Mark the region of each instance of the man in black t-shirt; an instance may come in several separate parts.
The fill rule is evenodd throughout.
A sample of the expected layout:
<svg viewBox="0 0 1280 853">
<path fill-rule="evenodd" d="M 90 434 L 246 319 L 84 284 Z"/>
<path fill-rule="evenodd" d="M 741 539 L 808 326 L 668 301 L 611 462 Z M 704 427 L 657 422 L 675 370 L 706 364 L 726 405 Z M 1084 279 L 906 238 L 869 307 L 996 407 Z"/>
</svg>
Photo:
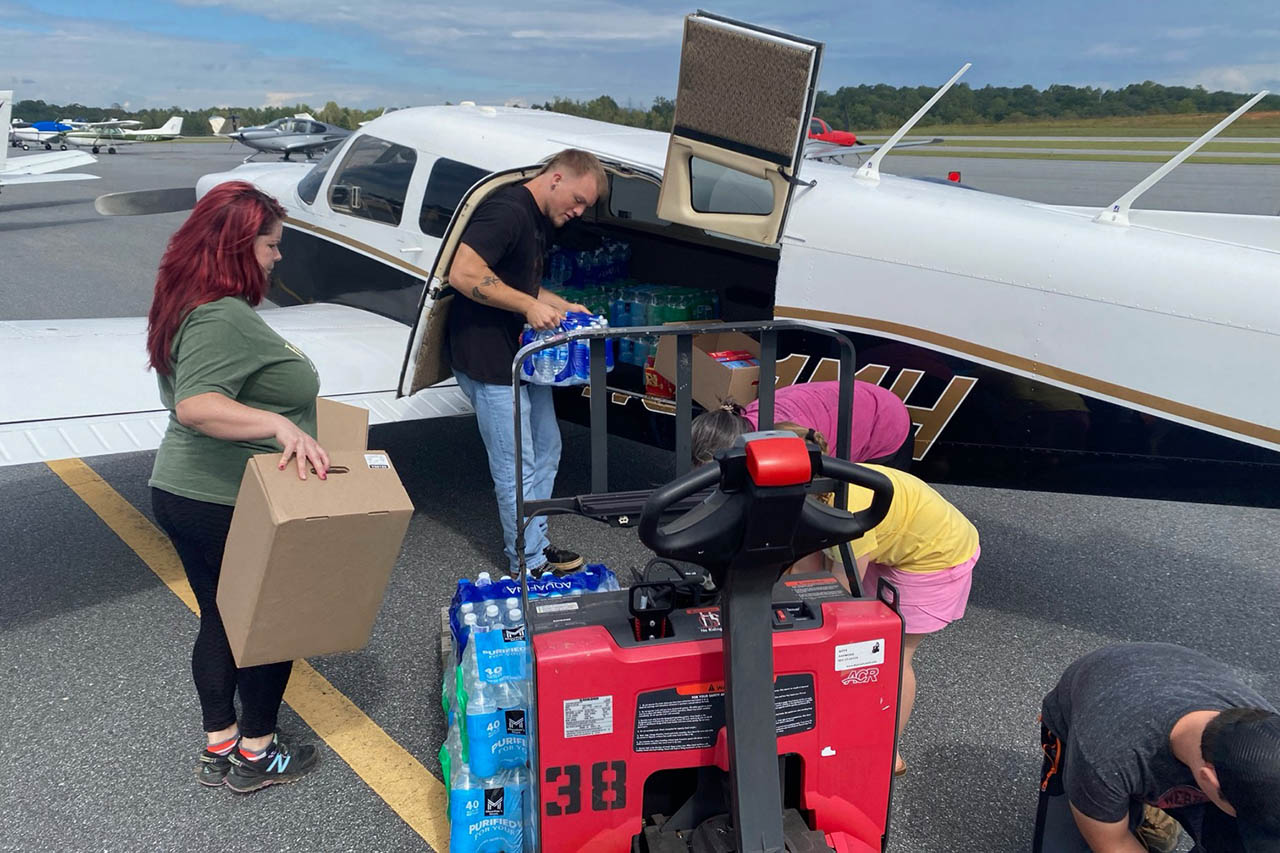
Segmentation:
<svg viewBox="0 0 1280 853">
<path fill-rule="evenodd" d="M 448 341 L 453 373 L 474 407 L 487 452 L 504 535 L 504 550 L 513 575 L 517 569 L 515 499 L 516 481 L 511 367 L 524 323 L 539 331 L 557 327 L 568 311 L 588 311 L 584 306 L 569 302 L 542 287 L 544 261 L 555 229 L 576 218 L 608 192 L 607 177 L 595 155 L 569 148 L 553 157 L 540 173 L 528 181 L 499 189 L 483 201 L 466 225 L 449 272 L 449 283 L 458 295 L 452 301 L 448 322 Z M 525 501 L 550 498 L 560 458 L 561 442 L 550 386 L 521 385 L 523 487 Z M 552 546 L 548 540 L 546 518 L 540 517 L 528 526 L 524 545 L 526 568 L 535 573 L 543 569 L 570 570 L 583 565 L 581 556 Z"/>
<path fill-rule="evenodd" d="M 1169 644 L 1144 643 L 1110 646 L 1084 656 L 1070 666 L 1042 704 L 1042 736 L 1046 753 L 1035 845 L 1036 853 L 1074 853 L 1078 851 L 1141 853 L 1148 848 L 1136 836 L 1146 806 L 1161 809 L 1177 820 L 1197 842 L 1195 853 L 1280 853 L 1280 717 L 1271 703 L 1241 681 L 1227 666 L 1191 649 Z"/>
</svg>

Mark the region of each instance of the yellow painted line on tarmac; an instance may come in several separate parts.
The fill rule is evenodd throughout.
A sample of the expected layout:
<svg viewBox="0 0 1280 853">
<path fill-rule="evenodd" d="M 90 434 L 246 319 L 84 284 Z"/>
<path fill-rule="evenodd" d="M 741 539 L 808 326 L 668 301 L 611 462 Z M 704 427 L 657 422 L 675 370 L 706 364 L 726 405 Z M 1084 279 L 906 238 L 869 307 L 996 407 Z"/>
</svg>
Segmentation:
<svg viewBox="0 0 1280 853">
<path fill-rule="evenodd" d="M 397 814 L 435 850 L 444 853 L 449 849 L 446 795 L 443 784 L 306 661 L 296 661 L 284 700 Z M 168 587 L 192 612 L 199 611 L 179 560 L 167 537 L 81 459 L 65 459 L 46 463 Z"/>
</svg>

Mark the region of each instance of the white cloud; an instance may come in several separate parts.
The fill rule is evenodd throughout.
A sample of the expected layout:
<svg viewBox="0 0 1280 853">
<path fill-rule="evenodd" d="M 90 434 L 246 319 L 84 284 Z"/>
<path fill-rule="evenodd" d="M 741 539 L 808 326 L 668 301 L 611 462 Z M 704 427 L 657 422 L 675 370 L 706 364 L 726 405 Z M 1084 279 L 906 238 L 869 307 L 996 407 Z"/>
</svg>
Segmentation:
<svg viewBox="0 0 1280 853">
<path fill-rule="evenodd" d="M 1206 68 L 1185 77 L 1183 81 L 1186 85 L 1202 85 L 1211 91 L 1224 90 L 1243 93 L 1254 92 L 1264 88 L 1274 91 L 1280 90 L 1280 63 L 1272 62 Z"/>
<path fill-rule="evenodd" d="M 1085 51 L 1085 55 L 1106 58 L 1118 58 L 1136 55 L 1139 52 L 1137 47 L 1112 43 L 1097 43 Z"/>
</svg>

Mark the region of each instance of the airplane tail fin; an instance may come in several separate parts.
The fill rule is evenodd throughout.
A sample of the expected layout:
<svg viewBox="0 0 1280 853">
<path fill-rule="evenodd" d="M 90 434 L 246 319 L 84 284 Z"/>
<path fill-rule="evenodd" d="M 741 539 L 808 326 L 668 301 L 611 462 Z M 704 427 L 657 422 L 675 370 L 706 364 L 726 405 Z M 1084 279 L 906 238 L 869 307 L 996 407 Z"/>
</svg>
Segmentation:
<svg viewBox="0 0 1280 853">
<path fill-rule="evenodd" d="M 209 119 L 209 124 L 215 136 L 225 136 L 222 129 L 227 126 L 228 121 L 227 118 L 220 116 L 211 116 Z"/>
<path fill-rule="evenodd" d="M 0 90 L 0 124 L 6 133 L 6 137 L 0 150 L 0 173 L 5 167 L 9 146 L 8 133 L 11 126 L 13 90 Z"/>
<path fill-rule="evenodd" d="M 183 117 L 179 116 L 173 116 L 165 122 L 160 129 L 160 132 L 168 134 L 176 134 L 180 135 L 183 123 Z"/>
</svg>

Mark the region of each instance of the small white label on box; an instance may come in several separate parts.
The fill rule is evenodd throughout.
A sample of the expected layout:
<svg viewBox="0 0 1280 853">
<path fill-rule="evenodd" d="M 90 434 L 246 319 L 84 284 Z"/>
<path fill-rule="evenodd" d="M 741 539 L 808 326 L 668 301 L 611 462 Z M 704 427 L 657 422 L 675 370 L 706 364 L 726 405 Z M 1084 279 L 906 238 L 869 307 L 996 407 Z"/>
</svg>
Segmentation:
<svg viewBox="0 0 1280 853">
<path fill-rule="evenodd" d="M 577 610 L 579 606 L 578 601 L 561 603 L 537 605 L 535 607 L 535 611 L 540 614 L 545 613 L 550 613 L 563 612 Z"/>
<path fill-rule="evenodd" d="M 612 696 L 603 696 L 564 701 L 564 735 L 565 739 L 613 733 L 613 725 Z"/>
<path fill-rule="evenodd" d="M 884 638 L 835 646 L 835 671 L 843 671 L 867 666 L 883 664 L 885 658 L 884 651 Z"/>
<path fill-rule="evenodd" d="M 374 469 L 377 468 L 390 468 L 389 458 L 383 454 L 365 454 L 364 456 L 368 468 Z"/>
</svg>

